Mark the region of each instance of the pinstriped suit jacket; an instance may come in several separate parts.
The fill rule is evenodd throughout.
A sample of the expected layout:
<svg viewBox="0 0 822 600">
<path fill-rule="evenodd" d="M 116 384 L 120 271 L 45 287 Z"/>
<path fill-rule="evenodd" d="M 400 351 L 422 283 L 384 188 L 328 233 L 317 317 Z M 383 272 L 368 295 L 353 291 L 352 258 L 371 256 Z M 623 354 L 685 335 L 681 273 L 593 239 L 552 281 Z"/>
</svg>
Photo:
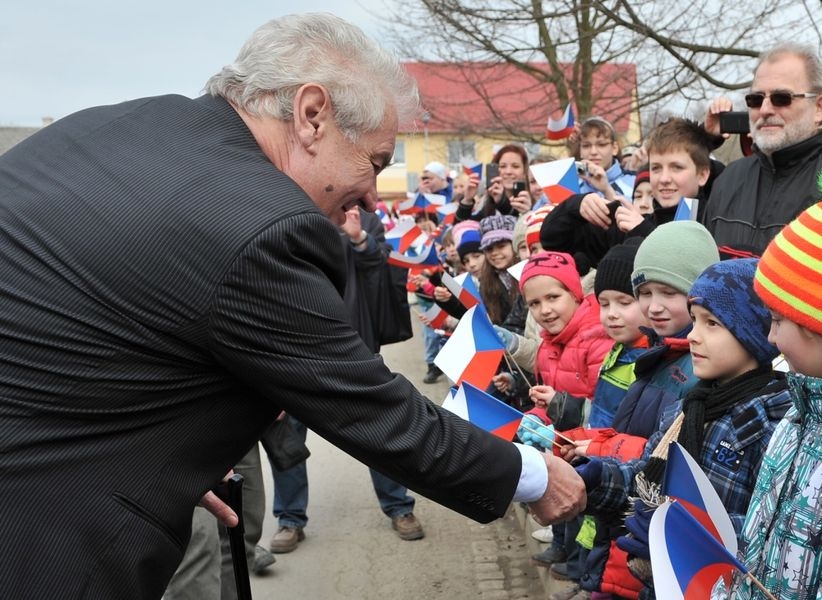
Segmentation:
<svg viewBox="0 0 822 600">
<path fill-rule="evenodd" d="M 87 110 L 58 121 L 0 157 L 0 533 L 0 596 L 10 598 L 159 598 L 186 546 L 193 504 L 248 450 L 271 419 L 283 408 L 349 453 L 417 491 L 475 519 L 486 522 L 504 513 L 516 486 L 521 466 L 517 449 L 444 413 L 425 399 L 402 377 L 391 374 L 350 328 L 340 296 L 344 280 L 337 229 L 316 208 L 298 186 L 269 163 L 236 113 L 222 99 L 164 96 Z"/>
</svg>

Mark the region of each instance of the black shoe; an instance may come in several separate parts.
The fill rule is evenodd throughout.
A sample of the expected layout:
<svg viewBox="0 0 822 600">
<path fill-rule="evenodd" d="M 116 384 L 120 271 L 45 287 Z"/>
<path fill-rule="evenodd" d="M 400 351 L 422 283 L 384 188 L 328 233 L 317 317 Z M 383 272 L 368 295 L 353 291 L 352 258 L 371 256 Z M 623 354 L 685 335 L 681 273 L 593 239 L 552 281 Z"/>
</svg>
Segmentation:
<svg viewBox="0 0 822 600">
<path fill-rule="evenodd" d="M 538 566 L 550 567 L 553 563 L 562 563 L 566 561 L 567 557 L 565 550 L 551 545 L 549 548 L 531 557 L 533 562 Z"/>
<path fill-rule="evenodd" d="M 442 374 L 442 372 L 437 366 L 433 364 L 429 364 L 426 374 L 423 379 L 423 382 L 427 384 L 434 383 L 437 381 Z"/>
<path fill-rule="evenodd" d="M 551 566 L 550 571 L 551 576 L 555 579 L 563 581 L 568 581 L 572 579 L 569 575 L 567 562 L 556 562 Z"/>
</svg>

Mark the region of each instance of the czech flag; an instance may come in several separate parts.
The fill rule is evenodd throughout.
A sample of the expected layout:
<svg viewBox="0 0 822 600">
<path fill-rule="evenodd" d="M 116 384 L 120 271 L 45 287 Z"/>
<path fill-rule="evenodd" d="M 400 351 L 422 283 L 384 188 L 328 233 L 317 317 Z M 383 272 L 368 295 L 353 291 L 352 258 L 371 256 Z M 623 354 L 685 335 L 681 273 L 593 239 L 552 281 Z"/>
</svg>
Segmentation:
<svg viewBox="0 0 822 600">
<path fill-rule="evenodd" d="M 433 304 L 430 308 L 422 313 L 422 316 L 430 327 L 434 329 L 441 329 L 448 317 L 448 313 L 436 304 Z"/>
<path fill-rule="evenodd" d="M 464 382 L 457 390 L 453 397 L 448 398 L 443 402 L 442 407 L 483 429 L 507 441 L 513 440 L 523 416 L 521 412 L 508 405 L 470 384 Z"/>
<path fill-rule="evenodd" d="M 411 269 L 429 266 L 440 266 L 440 262 L 434 242 L 418 247 L 418 252 L 413 248 L 409 249 L 409 252 L 414 254 L 404 254 L 392 250 L 389 254 L 388 259 L 388 263 L 398 267 Z"/>
<path fill-rule="evenodd" d="M 455 278 L 444 272 L 441 278 L 442 283 L 451 293 L 455 297 L 459 300 L 462 305 L 469 309 L 477 305 L 482 301 L 478 290 L 476 287 L 470 274 L 465 273 Z"/>
<path fill-rule="evenodd" d="M 428 240 L 428 235 L 417 226 L 414 221 L 406 220 L 399 223 L 385 234 L 385 241 L 391 246 L 394 251 L 401 253 L 405 253 L 409 248 L 423 244 Z"/>
<path fill-rule="evenodd" d="M 737 551 L 737 539 L 732 522 L 721 500 L 712 484 L 693 457 L 678 443 L 672 442 L 669 449 L 661 491 L 665 495 L 675 499 L 708 531 L 734 555 Z"/>
<path fill-rule="evenodd" d="M 453 224 L 458 207 L 458 202 L 449 202 L 441 206 L 434 206 L 435 211 L 439 220 L 440 226 L 449 225 Z"/>
<path fill-rule="evenodd" d="M 572 195 L 580 192 L 579 178 L 576 170 L 574 157 L 544 163 L 540 163 L 530 166 L 531 173 L 539 184 L 552 204 L 559 204 Z"/>
<path fill-rule="evenodd" d="M 496 334 L 483 306 L 477 305 L 468 310 L 460 320 L 455 330 L 433 361 L 446 376 L 458 385 L 467 382 L 481 389 L 486 389 L 497 369 L 504 352 L 504 346 Z"/>
<path fill-rule="evenodd" d="M 549 116 L 547 127 L 546 137 L 550 140 L 561 140 L 569 137 L 573 131 L 575 122 L 572 108 L 570 102 L 566 107 L 562 117 L 558 120 L 555 120 Z"/>
<path fill-rule="evenodd" d="M 677 221 L 684 220 L 696 220 L 699 201 L 699 199 L 683 197 L 679 201 L 675 215 L 673 220 Z"/>
<path fill-rule="evenodd" d="M 384 203 L 380 202 L 375 209 L 375 213 L 378 217 L 383 225 L 385 230 L 388 231 L 394 227 L 394 223 L 388 210 Z"/>
<path fill-rule="evenodd" d="M 470 176 L 473 172 L 482 180 L 482 174 L 483 164 L 479 160 L 464 157 L 459 161 L 462 167 L 463 173 Z"/>
<path fill-rule="evenodd" d="M 745 574 L 749 571 L 734 555 L 694 518 L 682 503 L 668 500 L 655 510 L 649 525 L 649 547 L 652 558 L 651 564 L 655 590 L 664 590 L 665 600 L 709 600 L 714 586 L 720 577 L 729 576 L 735 567 Z"/>
<path fill-rule="evenodd" d="M 407 200 L 396 204 L 397 213 L 401 215 L 413 215 L 424 211 L 428 205 L 428 201 L 423 193 L 407 193 Z"/>
</svg>

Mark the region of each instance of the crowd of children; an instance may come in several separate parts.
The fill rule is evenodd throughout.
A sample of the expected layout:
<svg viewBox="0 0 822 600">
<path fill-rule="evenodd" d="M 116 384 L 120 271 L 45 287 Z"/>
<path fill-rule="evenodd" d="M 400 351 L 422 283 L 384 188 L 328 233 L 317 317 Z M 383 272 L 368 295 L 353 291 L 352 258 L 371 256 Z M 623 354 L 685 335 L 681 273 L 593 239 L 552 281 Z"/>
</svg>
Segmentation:
<svg viewBox="0 0 822 600">
<path fill-rule="evenodd" d="M 762 258 L 722 260 L 711 234 L 696 220 L 673 219 L 681 197 L 704 200 L 712 179 L 721 169 L 709 156 L 715 141 L 696 123 L 674 117 L 656 127 L 645 141 L 648 163 L 632 174 L 621 169 L 615 132 L 609 122 L 593 117 L 579 127 L 580 193 L 555 206 L 541 197 L 538 211 L 533 189 L 513 184 L 527 178 L 527 152 L 511 143 L 496 153 L 503 169 L 482 195 L 475 175 L 464 177 L 455 194 L 457 222 L 442 238 L 445 271 L 470 277 L 507 353 L 487 391 L 561 433 L 551 449 L 572 463 L 588 488 L 588 509 L 575 520 L 534 533 L 547 547 L 532 560 L 573 585 L 550 600 L 665 598 L 654 589 L 647 530 L 660 496 L 669 444 L 676 441 L 697 461 L 724 504 L 738 537 L 740 558 L 777 598 L 817 598 L 820 591 L 822 444 L 820 439 L 822 345 L 822 204 L 811 208 L 774 240 Z M 435 274 L 418 283 L 429 292 L 425 299 L 436 303 L 451 316 L 444 327 L 452 331 L 466 310 Z M 760 598 L 762 591 L 740 575 L 729 590 L 719 581 L 713 597 Z M 793 371 L 787 375 L 772 368 L 773 361 L 781 351 Z M 533 435 L 524 443 L 541 444 Z M 512 266 L 524 261 L 519 275 Z"/>
</svg>

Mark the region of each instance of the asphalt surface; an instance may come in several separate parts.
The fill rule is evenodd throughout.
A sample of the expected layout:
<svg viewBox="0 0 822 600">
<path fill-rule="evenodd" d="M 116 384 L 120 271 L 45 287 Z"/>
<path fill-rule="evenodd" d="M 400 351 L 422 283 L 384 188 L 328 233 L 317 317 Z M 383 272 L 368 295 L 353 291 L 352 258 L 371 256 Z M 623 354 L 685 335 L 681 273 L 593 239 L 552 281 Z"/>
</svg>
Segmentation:
<svg viewBox="0 0 822 600">
<path fill-rule="evenodd" d="M 251 577 L 254 600 L 312 599 L 333 600 L 421 600 L 431 598 L 505 600 L 547 597 L 543 570 L 531 565 L 529 556 L 538 546 L 527 534 L 528 524 L 521 510 L 513 507 L 506 517 L 488 525 L 481 525 L 413 493 L 417 500 L 415 513 L 425 529 L 425 538 L 417 541 L 401 541 L 392 529 L 390 521 L 380 510 L 366 467 L 309 431 L 308 445 L 312 453 L 308 461 L 310 495 L 305 539 L 294 552 L 280 555 L 267 574 Z M 382 353 L 389 367 L 407 377 L 433 401 L 440 403 L 447 393 L 448 383 L 444 376 L 435 384 L 421 383 L 426 367 L 423 360 L 421 336 L 417 327 L 414 339 L 385 347 Z M 278 524 L 268 509 L 261 545 L 267 545 Z M 266 475 L 267 504 L 271 505 L 272 483 L 269 471 Z"/>
</svg>

